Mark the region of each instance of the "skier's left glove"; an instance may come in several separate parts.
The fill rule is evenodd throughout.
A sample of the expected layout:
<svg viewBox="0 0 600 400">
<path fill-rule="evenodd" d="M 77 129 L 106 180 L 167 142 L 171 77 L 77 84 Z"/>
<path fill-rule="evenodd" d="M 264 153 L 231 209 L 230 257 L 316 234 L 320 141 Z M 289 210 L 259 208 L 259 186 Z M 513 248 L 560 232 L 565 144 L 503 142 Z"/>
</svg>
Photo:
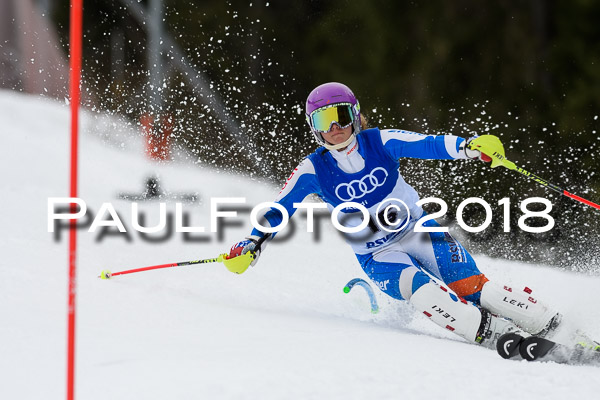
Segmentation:
<svg viewBox="0 0 600 400">
<path fill-rule="evenodd" d="M 464 146 L 464 152 L 467 158 L 472 159 L 479 159 L 485 162 L 490 162 L 492 161 L 491 157 L 483 153 L 479 148 L 479 140 L 483 137 L 476 136 L 466 140 Z"/>
<path fill-rule="evenodd" d="M 237 243 L 231 247 L 230 252 L 227 257 L 223 262 L 228 270 L 235 273 L 240 274 L 246 271 L 249 266 L 254 266 L 256 263 L 260 255 L 260 249 L 256 249 L 256 245 L 259 239 L 257 236 L 249 236 L 244 240 Z"/>
</svg>

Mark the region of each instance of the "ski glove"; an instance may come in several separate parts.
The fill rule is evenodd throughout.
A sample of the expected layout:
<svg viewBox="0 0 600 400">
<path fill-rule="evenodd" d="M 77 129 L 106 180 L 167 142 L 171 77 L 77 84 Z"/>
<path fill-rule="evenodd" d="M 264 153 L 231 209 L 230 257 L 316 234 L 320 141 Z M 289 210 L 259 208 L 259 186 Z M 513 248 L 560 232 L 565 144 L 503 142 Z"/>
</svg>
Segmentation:
<svg viewBox="0 0 600 400">
<path fill-rule="evenodd" d="M 505 157 L 504 148 L 499 138 L 493 135 L 483 135 L 483 136 L 472 138 L 466 142 L 465 153 L 469 158 L 468 151 L 477 151 L 482 155 L 478 157 L 484 161 L 491 161 L 491 168 L 502 166 L 509 168 L 510 162 Z"/>
<path fill-rule="evenodd" d="M 470 138 L 465 141 L 464 152 L 468 159 L 479 159 L 485 162 L 490 162 L 492 158 L 483 153 L 479 148 L 478 143 L 480 142 L 477 140 L 483 137 L 477 136 Z"/>
<path fill-rule="evenodd" d="M 260 254 L 260 249 L 256 250 L 256 244 L 259 238 L 255 236 L 249 236 L 244 240 L 237 243 L 231 247 L 230 252 L 226 259 L 223 262 L 228 270 L 235 273 L 240 274 L 246 271 L 249 266 L 254 266 L 256 263 Z"/>
</svg>

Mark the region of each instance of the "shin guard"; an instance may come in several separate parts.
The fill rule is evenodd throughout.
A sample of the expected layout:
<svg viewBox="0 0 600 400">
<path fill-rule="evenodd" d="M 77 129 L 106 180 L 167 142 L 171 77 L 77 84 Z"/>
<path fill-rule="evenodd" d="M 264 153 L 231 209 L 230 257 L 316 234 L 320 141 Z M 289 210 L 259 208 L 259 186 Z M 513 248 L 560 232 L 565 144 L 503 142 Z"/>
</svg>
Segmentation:
<svg viewBox="0 0 600 400">
<path fill-rule="evenodd" d="M 482 319 L 481 311 L 475 306 L 459 298 L 444 287 L 437 284 L 431 281 L 421 287 L 412 294 L 409 301 L 418 311 L 422 312 L 436 324 L 453 332 L 471 342 L 476 342 Z"/>
<path fill-rule="evenodd" d="M 535 299 L 531 295 L 531 290 L 527 287 L 522 291 L 516 290 L 507 286 L 503 287 L 492 282 L 487 282 L 483 287 L 481 294 L 480 303 L 485 309 L 493 313 L 512 320 L 516 324 L 530 334 L 538 334 L 548 327 L 551 321 L 558 313 L 556 310 L 541 302 Z"/>
</svg>

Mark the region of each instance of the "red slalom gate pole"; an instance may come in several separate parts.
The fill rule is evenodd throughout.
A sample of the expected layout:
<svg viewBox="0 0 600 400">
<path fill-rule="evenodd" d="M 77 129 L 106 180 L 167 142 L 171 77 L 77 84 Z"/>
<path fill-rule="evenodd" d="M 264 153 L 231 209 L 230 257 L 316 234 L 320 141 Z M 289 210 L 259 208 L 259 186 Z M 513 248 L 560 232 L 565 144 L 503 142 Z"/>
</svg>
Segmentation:
<svg viewBox="0 0 600 400">
<path fill-rule="evenodd" d="M 80 91 L 82 48 L 82 22 L 83 0 L 71 0 L 70 17 L 70 79 L 69 84 L 71 119 L 71 142 L 70 165 L 70 197 L 77 198 L 78 168 L 78 114 L 80 102 Z M 74 400 L 75 378 L 75 311 L 76 289 L 76 251 L 77 247 L 76 222 L 72 219 L 69 226 L 69 251 L 68 255 L 69 263 L 68 308 L 67 360 L 67 400 Z M 76 205 L 71 203 L 71 213 L 75 213 Z"/>
</svg>

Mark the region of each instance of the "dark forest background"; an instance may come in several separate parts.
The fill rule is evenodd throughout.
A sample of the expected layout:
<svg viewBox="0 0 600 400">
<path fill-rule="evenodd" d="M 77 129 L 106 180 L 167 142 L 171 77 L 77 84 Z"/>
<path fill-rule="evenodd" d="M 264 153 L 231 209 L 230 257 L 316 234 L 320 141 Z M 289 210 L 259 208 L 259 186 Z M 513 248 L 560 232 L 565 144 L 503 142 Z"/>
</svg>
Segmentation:
<svg viewBox="0 0 600 400">
<path fill-rule="evenodd" d="M 316 147 L 306 126 L 303 111 L 306 96 L 316 85 L 335 80 L 351 86 L 372 126 L 401 128 L 429 134 L 450 133 L 465 137 L 489 133 L 499 136 L 505 144 L 507 158 L 569 191 L 600 202 L 600 180 L 598 176 L 600 90 L 600 2 L 588 0 L 475 1 L 368 1 L 364 0 L 294 1 L 164 1 L 163 34 L 171 37 L 212 90 L 203 93 L 189 84 L 169 49 L 162 49 L 162 90 L 148 86 L 148 24 L 140 23 L 121 0 L 85 0 L 84 79 L 93 107 L 127 116 L 134 123 L 146 112 L 169 114 L 174 120 L 173 142 L 194 152 L 198 163 L 282 183 L 299 161 Z M 474 195 L 492 204 L 495 224 L 480 234 L 457 233 L 473 250 L 496 256 L 546 262 L 588 272 L 598 267 L 599 224 L 600 212 L 563 197 L 505 169 L 491 169 L 483 163 L 439 161 L 402 160 L 402 173 L 423 197 L 437 196 L 449 203 L 451 216 L 459 202 Z M 556 227 L 546 234 L 527 234 L 516 228 L 520 201 L 533 195 L 551 199 Z M 68 2 L 51 6 L 51 14 L 61 34 L 66 53 L 68 46 Z M 512 199 L 512 232 L 502 232 L 502 209 L 496 202 L 505 197 Z M 214 93 L 223 101 L 227 118 L 239 128 L 234 133 L 214 111 Z M 468 206 L 464 218 L 474 225 L 483 220 L 481 208 Z M 149 102 L 151 95 L 163 97 L 162 107 L 156 111 Z M 545 224 L 544 220 L 530 219 L 529 224 Z M 147 10 L 148 1 L 133 2 Z"/>
</svg>

